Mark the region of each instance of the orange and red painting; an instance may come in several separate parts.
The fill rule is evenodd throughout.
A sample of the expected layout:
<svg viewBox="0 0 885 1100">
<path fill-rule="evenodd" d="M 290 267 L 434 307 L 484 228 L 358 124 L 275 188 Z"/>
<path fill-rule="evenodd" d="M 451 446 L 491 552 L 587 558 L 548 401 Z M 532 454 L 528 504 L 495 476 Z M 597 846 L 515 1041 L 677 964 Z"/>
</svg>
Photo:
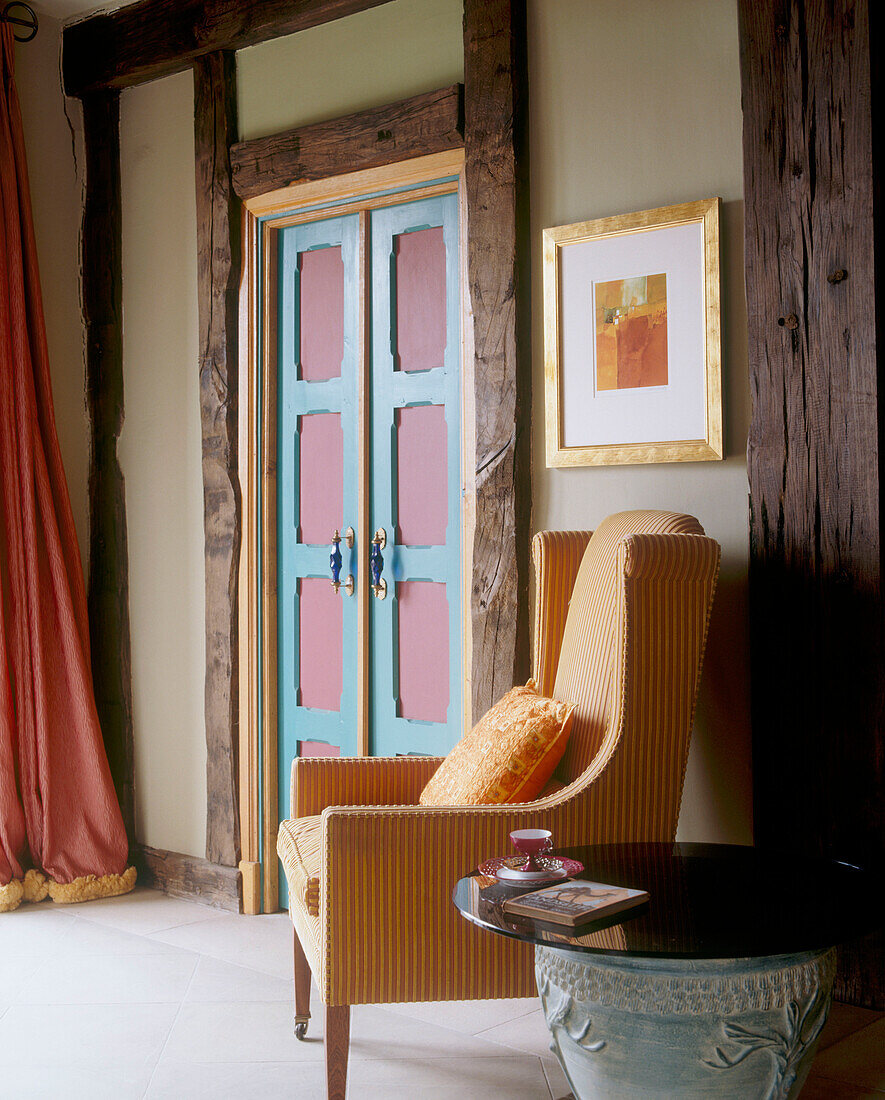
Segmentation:
<svg viewBox="0 0 885 1100">
<path fill-rule="evenodd" d="M 666 275 L 662 273 L 595 283 L 596 390 L 615 390 L 668 385 L 667 304 Z"/>
</svg>

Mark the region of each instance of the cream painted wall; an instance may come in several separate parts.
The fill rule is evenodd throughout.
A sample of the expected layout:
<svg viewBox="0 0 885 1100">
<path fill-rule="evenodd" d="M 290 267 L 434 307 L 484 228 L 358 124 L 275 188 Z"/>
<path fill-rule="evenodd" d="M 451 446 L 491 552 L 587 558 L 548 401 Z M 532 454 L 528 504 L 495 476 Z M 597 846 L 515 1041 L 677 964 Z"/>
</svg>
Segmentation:
<svg viewBox="0 0 885 1100">
<path fill-rule="evenodd" d="M 393 2 L 286 37 L 240 51 L 237 56 L 239 129 L 244 140 L 378 106 L 456 83 L 463 79 L 462 0 L 393 0 Z"/>
<path fill-rule="evenodd" d="M 192 76 L 186 73 L 124 91 L 121 97 L 121 161 L 123 201 L 124 378 L 126 416 L 118 450 L 126 485 L 129 549 L 137 839 L 152 846 L 202 856 L 205 851 L 206 794 L 203 516 L 198 369 Z M 460 0 L 440 0 L 428 14 L 426 0 L 397 0 L 388 6 L 239 53 L 238 78 L 243 135 L 271 132 L 325 115 L 349 112 L 455 82 L 462 77 Z M 293 80 L 306 80 L 312 98 L 296 95 Z M 398 68 L 392 37 L 398 33 L 403 60 Z"/>
<path fill-rule="evenodd" d="M 59 58 L 61 23 L 41 13 L 39 34 L 33 41 L 16 47 L 16 81 L 21 105 L 46 325 L 57 430 L 84 567 L 88 557 L 88 499 L 89 431 L 85 395 L 85 337 L 80 309 L 79 284 L 79 235 L 82 212 L 83 160 L 81 117 L 78 101 L 67 101 L 60 95 Z M 70 125 L 64 110 L 70 112 Z"/>
<path fill-rule="evenodd" d="M 204 712 L 205 643 L 204 548 L 199 385 L 192 73 L 187 72 L 122 92 L 121 125 L 125 419 L 119 445 L 120 464 L 125 478 L 128 532 L 137 837 L 149 846 L 201 856 L 205 854 L 206 808 L 206 754 Z"/>
<path fill-rule="evenodd" d="M 679 830 L 679 839 L 748 842 L 752 839 L 746 612 L 747 514 L 746 446 L 749 406 L 742 240 L 743 226 L 740 80 L 736 7 L 732 0 L 554 0 L 529 0 L 530 135 L 533 344 L 533 528 L 591 528 L 611 512 L 644 507 L 662 507 L 694 514 L 723 547 L 722 575 L 711 627 Z M 727 459 L 723 462 L 554 470 L 545 468 L 541 232 L 543 228 L 713 196 L 722 197 L 722 270 L 723 358 Z"/>
<path fill-rule="evenodd" d="M 744 458 L 748 412 L 741 236 L 742 210 L 738 44 L 732 0 L 529 0 L 534 366 L 534 528 L 592 526 L 612 510 L 651 505 L 692 511 L 723 545 L 723 577 L 713 621 L 679 834 L 685 839 L 750 839 L 750 780 L 746 656 L 747 491 Z M 153 847 L 205 854 L 204 607 L 191 76 L 182 74 L 125 92 L 122 97 L 126 418 L 120 444 L 128 507 L 138 836 Z M 723 316 L 728 461 L 721 463 L 559 471 L 544 469 L 540 233 L 543 227 L 713 195 L 723 197 Z M 440 87 L 462 78 L 460 0 L 397 0 L 389 5 L 239 54 L 241 134 L 250 137 Z M 88 436 L 85 416 L 83 338 L 78 289 L 81 155 L 65 122 L 57 65 L 58 25 L 45 17 L 39 38 L 18 51 L 59 430 L 81 541 L 87 529 Z"/>
</svg>

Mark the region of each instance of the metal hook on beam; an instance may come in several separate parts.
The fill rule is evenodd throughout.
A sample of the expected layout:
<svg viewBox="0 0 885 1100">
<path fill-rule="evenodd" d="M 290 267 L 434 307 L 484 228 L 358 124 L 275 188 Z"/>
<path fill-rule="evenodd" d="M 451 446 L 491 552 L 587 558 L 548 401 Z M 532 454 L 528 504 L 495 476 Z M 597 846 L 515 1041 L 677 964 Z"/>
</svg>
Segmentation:
<svg viewBox="0 0 885 1100">
<path fill-rule="evenodd" d="M 19 35 L 14 29 L 13 36 L 17 42 L 27 42 L 32 40 L 38 32 L 38 17 L 30 5 L 19 0 L 14 0 L 6 4 L 0 12 L 0 22 L 6 22 L 11 24 L 15 27 L 25 28 L 29 33 Z M 23 9 L 27 17 L 11 14 L 12 9 Z"/>
</svg>

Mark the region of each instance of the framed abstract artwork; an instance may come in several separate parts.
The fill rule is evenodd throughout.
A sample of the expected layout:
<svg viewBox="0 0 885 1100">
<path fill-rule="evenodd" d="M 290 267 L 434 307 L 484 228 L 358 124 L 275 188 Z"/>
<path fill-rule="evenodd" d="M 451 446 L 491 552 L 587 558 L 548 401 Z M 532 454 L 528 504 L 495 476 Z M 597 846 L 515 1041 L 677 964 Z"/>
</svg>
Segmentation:
<svg viewBox="0 0 885 1100">
<path fill-rule="evenodd" d="M 723 458 L 720 325 L 719 198 L 667 207 L 543 230 L 546 421 L 547 467 L 711 460 Z"/>
</svg>

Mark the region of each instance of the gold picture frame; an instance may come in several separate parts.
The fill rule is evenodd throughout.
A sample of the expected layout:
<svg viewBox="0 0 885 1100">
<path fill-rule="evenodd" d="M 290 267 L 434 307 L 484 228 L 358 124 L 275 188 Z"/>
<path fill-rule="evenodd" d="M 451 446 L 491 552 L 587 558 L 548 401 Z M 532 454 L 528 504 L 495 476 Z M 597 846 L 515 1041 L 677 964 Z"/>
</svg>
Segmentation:
<svg viewBox="0 0 885 1100">
<path fill-rule="evenodd" d="M 720 313 L 719 198 L 704 200 L 543 230 L 546 439 L 547 467 L 717 460 L 723 458 Z"/>
</svg>

